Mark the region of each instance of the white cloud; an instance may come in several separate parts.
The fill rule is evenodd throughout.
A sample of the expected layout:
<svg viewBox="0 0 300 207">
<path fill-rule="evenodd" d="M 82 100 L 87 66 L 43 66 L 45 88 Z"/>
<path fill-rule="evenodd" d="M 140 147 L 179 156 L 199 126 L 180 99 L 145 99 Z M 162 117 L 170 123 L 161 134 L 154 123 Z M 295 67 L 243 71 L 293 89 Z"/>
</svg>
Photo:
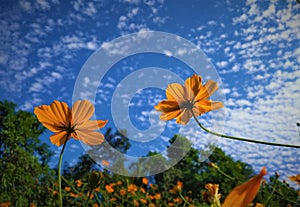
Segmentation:
<svg viewBox="0 0 300 207">
<path fill-rule="evenodd" d="M 50 4 L 45 0 L 36 0 L 36 6 L 38 9 L 45 10 L 49 10 L 50 8 Z"/>
<path fill-rule="evenodd" d="M 222 62 L 218 62 L 216 63 L 218 67 L 219 67 L 223 68 L 228 66 L 228 62 L 226 61 L 220 61 Z"/>
</svg>

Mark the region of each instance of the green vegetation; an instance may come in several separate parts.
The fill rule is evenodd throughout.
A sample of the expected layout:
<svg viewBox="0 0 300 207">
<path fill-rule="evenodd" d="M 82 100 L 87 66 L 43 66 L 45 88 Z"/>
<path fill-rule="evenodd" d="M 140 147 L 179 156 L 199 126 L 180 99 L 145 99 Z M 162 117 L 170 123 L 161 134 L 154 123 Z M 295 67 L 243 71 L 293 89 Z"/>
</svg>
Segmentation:
<svg viewBox="0 0 300 207">
<path fill-rule="evenodd" d="M 100 174 L 90 174 L 98 169 L 97 164 L 86 155 L 81 156 L 78 163 L 74 166 L 63 168 L 63 206 L 153 206 L 211 206 L 201 195 L 206 192 L 205 185 L 209 183 L 219 184 L 219 191 L 222 195 L 221 202 L 234 187 L 244 182 L 254 175 L 253 169 L 248 164 L 234 160 L 219 148 L 215 149 L 206 162 L 199 161 L 202 152 L 192 147 L 187 154 L 177 165 L 162 173 L 146 178 L 136 178 L 126 177 L 111 173 L 102 169 Z M 39 137 L 44 130 L 33 114 L 20 110 L 16 110 L 16 104 L 5 101 L 0 103 L 0 155 L 1 165 L 0 178 L 1 182 L 0 189 L 0 206 L 58 206 L 58 191 L 56 171 L 47 165 L 53 153 L 49 150 L 49 146 L 40 142 Z M 299 206 L 299 198 L 298 191 L 281 180 L 279 175 L 270 176 L 270 181 L 264 182 L 254 202 L 273 207 L 294 206 Z M 113 132 L 109 128 L 105 134 L 106 139 L 116 148 L 122 152 L 125 152 L 131 147 L 123 132 Z M 181 147 L 190 147 L 189 141 L 184 137 L 177 135 L 170 140 L 171 144 L 176 138 Z M 170 148 L 167 153 L 169 157 L 177 156 L 177 153 L 183 153 L 179 150 L 174 151 Z M 101 147 L 92 153 L 99 153 L 104 151 Z M 122 163 L 116 164 L 126 170 Z M 89 192 L 92 185 L 92 193 Z M 143 166 L 147 168 L 147 163 Z"/>
</svg>

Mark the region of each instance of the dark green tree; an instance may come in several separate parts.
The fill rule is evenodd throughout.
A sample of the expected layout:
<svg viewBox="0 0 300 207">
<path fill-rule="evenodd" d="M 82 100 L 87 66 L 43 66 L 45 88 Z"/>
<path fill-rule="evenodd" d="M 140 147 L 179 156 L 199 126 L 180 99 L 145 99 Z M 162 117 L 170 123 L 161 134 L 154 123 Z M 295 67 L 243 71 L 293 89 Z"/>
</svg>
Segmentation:
<svg viewBox="0 0 300 207">
<path fill-rule="evenodd" d="M 42 133 L 44 129 L 33 114 L 20 110 L 16 110 L 16 104 L 6 101 L 0 101 L 0 166 L 1 164 L 0 179 L 1 183 L 0 188 L 0 203 L 5 202 L 11 202 L 12 206 L 28 206 L 32 203 L 38 206 L 51 206 L 53 199 L 52 195 L 48 189 L 54 178 L 54 173 L 49 168 L 47 164 L 52 154 L 47 145 L 40 142 L 39 137 Z"/>
<path fill-rule="evenodd" d="M 182 160 L 170 169 L 163 173 L 155 175 L 156 182 L 163 192 L 165 197 L 172 197 L 168 190 L 175 186 L 178 180 L 184 184 L 182 193 L 203 203 L 201 196 L 201 190 L 204 190 L 207 183 L 211 183 L 220 184 L 220 190 L 224 196 L 227 194 L 237 185 L 245 181 L 253 175 L 253 171 L 250 166 L 240 161 L 235 161 L 223 151 L 219 148 L 213 146 L 209 146 L 213 151 L 206 162 L 201 161 L 200 157 L 202 153 L 207 153 L 191 147 L 191 142 L 184 137 L 176 135 L 169 141 L 172 143 L 177 140 L 176 148 L 173 147 L 168 149 L 168 157 L 182 156 L 180 155 L 188 150 L 185 149 L 190 148 Z M 213 162 L 226 174 L 230 175 L 231 178 L 225 176 L 216 169 L 208 166 L 208 162 Z"/>
</svg>

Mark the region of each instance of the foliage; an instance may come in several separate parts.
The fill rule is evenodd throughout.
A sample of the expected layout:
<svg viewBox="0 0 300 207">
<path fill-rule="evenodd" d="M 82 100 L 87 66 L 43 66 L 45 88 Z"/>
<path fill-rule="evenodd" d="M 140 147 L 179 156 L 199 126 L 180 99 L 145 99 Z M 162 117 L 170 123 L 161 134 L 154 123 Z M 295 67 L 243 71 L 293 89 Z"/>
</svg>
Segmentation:
<svg viewBox="0 0 300 207">
<path fill-rule="evenodd" d="M 170 169 L 162 173 L 145 178 L 131 178 L 109 173 L 108 171 L 102 171 L 103 179 L 101 186 L 94 191 L 90 200 L 90 204 L 94 206 L 100 206 L 106 204 L 103 206 L 201 206 L 205 207 L 210 206 L 202 197 L 207 183 L 216 183 L 220 184 L 220 192 L 222 195 L 222 202 L 226 195 L 236 186 L 249 179 L 254 173 L 251 167 L 247 164 L 240 161 L 234 161 L 231 157 L 227 155 L 219 148 L 215 148 L 206 163 L 199 161 L 200 151 L 192 147 L 184 158 L 176 165 Z M 255 203 L 266 204 L 270 206 L 284 206 L 297 203 L 297 192 L 294 188 L 290 188 L 287 184 L 278 180 L 276 182 L 272 176 L 269 184 L 265 183 L 255 201 Z M 87 201 L 88 195 L 87 180 L 82 179 L 79 183 L 83 183 L 80 188 L 76 187 L 76 182 L 70 183 L 65 188 L 71 191 L 65 191 L 68 203 L 73 201 L 76 196 L 77 205 Z M 184 147 L 190 147 L 190 144 L 186 138 L 176 135 L 170 140 L 171 144 L 176 139 L 182 150 L 179 148 L 168 151 L 168 157 L 177 156 L 185 150 Z M 147 168 L 146 162 L 143 167 Z M 275 193 L 271 192 L 276 189 Z"/>
<path fill-rule="evenodd" d="M 198 158 L 207 152 L 194 148 L 186 138 L 176 134 L 170 141 L 173 147 L 168 148 L 166 157 L 160 156 L 157 161 L 182 156 L 182 160 L 167 171 L 153 176 L 145 177 L 127 177 L 112 173 L 100 167 L 87 155 L 80 156 L 78 164 L 64 168 L 63 177 L 63 206 L 144 206 L 192 206 L 207 207 L 212 205 L 202 196 L 207 192 L 206 187 L 208 183 L 218 184 L 221 195 L 221 204 L 231 190 L 236 186 L 244 182 L 254 175 L 253 169 L 248 164 L 234 160 L 221 149 L 214 146 L 206 146 L 213 152 L 204 163 Z M 34 116 L 30 113 L 19 110 L 17 111 L 13 103 L 0 101 L 0 152 L 1 168 L 6 170 L 0 171 L 0 206 L 57 206 L 58 196 L 58 186 L 54 171 L 47 166 L 52 153 L 47 145 L 40 142 L 39 137 L 44 130 Z M 279 173 L 271 177 L 269 183 L 265 180 L 252 206 L 299 206 L 299 192 L 280 179 Z M 126 131 L 112 133 L 112 129 L 108 129 L 105 134 L 106 141 L 114 148 L 125 154 L 131 145 L 126 137 Z M 91 148 L 90 154 L 100 155 L 97 162 L 106 161 L 115 167 L 126 170 L 122 157 L 111 157 L 105 145 Z M 151 164 L 145 161 L 134 170 L 142 170 L 149 172 Z M 149 156 L 159 154 L 154 152 L 149 152 Z M 182 154 L 187 151 L 186 155 Z"/>
<path fill-rule="evenodd" d="M 49 150 L 47 144 L 40 143 L 39 136 L 44 131 L 35 117 L 30 113 L 20 110 L 16 111 L 16 105 L 10 102 L 5 101 L 0 103 L 0 162 L 1 166 L 0 177 L 1 182 L 0 189 L 0 203 L 10 201 L 13 206 L 28 206 L 31 204 L 35 204 L 41 206 L 49 205 L 53 200 L 51 195 L 48 191 L 47 186 L 51 186 L 53 182 L 53 171 L 48 168 L 48 162 L 52 154 Z"/>
</svg>

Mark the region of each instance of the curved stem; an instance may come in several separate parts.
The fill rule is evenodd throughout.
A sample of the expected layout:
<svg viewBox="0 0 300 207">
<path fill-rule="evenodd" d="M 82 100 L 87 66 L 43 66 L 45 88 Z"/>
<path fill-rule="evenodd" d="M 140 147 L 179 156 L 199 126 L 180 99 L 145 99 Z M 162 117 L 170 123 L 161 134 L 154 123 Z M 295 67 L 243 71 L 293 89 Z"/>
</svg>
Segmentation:
<svg viewBox="0 0 300 207">
<path fill-rule="evenodd" d="M 237 179 L 230 176 L 223 171 L 218 167 L 217 168 L 217 169 L 221 174 L 230 179 L 234 181 L 238 180 Z"/>
<path fill-rule="evenodd" d="M 239 137 L 231 136 L 215 132 L 208 129 L 203 126 L 199 121 L 195 115 L 191 109 L 191 111 L 193 116 L 195 120 L 201 129 L 202 129 L 208 133 L 209 133 L 216 136 L 229 139 L 242 141 L 247 142 L 255 143 L 260 144 L 275 146 L 287 147 L 294 148 L 300 148 L 300 146 L 295 145 L 283 144 L 270 142 L 255 140 Z"/>
<path fill-rule="evenodd" d="M 87 207 L 91 196 L 93 190 L 91 188 L 88 193 L 88 198 L 86 202 L 85 207 Z"/>
<path fill-rule="evenodd" d="M 192 204 L 187 201 L 181 193 L 181 192 L 180 190 L 179 195 L 184 202 L 190 206 L 192 206 Z"/>
<path fill-rule="evenodd" d="M 69 134 L 70 133 L 67 133 L 65 143 L 64 141 L 63 147 L 60 154 L 58 166 L 58 177 L 59 193 L 59 205 L 60 207 L 64 206 L 62 204 L 62 196 L 61 181 L 61 169 L 62 159 L 65 147 L 68 140 Z"/>
</svg>

